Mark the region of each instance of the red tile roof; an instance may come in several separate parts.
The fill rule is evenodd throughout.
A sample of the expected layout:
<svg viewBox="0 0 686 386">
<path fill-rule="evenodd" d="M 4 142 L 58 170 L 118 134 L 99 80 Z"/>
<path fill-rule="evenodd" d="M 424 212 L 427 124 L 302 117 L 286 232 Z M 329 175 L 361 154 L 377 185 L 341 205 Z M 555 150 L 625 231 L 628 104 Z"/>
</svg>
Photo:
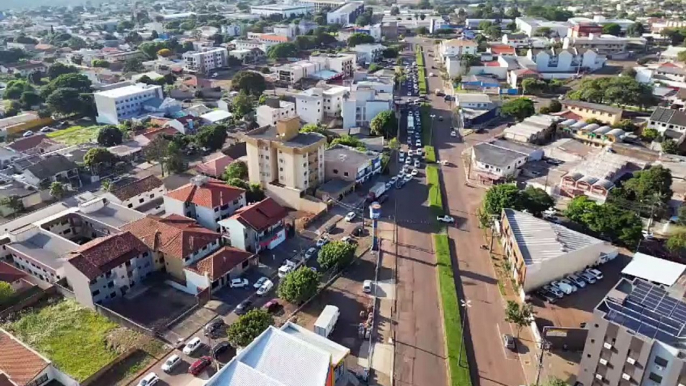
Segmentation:
<svg viewBox="0 0 686 386">
<path fill-rule="evenodd" d="M 524 68 L 516 70 L 515 69 L 514 73 L 519 76 L 526 75 L 538 75 L 539 73 L 535 70 Z"/>
<path fill-rule="evenodd" d="M 262 34 L 261 36 L 260 34 L 260 39 L 269 41 L 280 42 L 284 42 L 282 43 L 288 42 L 288 38 L 285 36 L 266 34 Z"/>
<path fill-rule="evenodd" d="M 225 182 L 210 178 L 200 186 L 190 183 L 167 193 L 166 196 L 183 202 L 191 202 L 196 205 L 211 208 L 224 205 L 230 203 L 245 194 L 245 190 L 227 185 Z"/>
<path fill-rule="evenodd" d="M 489 62 L 485 62 L 484 65 L 488 67 L 499 67 L 501 66 L 499 62 L 497 61 L 493 61 Z"/>
<path fill-rule="evenodd" d="M 150 249 L 161 252 L 167 257 L 182 259 L 188 256 L 192 253 L 208 245 L 216 242 L 220 238 L 220 234 L 200 226 L 195 220 L 178 215 L 171 215 L 164 218 L 156 216 L 148 216 L 126 225 L 121 229 L 130 232 L 147 245 Z"/>
<path fill-rule="evenodd" d="M 287 215 L 287 210 L 271 198 L 267 198 L 257 203 L 239 209 L 231 218 L 239 221 L 245 225 L 259 231 L 263 230 L 275 224 L 284 219 Z"/>
<path fill-rule="evenodd" d="M 17 385 L 24 386 L 31 381 L 51 364 L 44 358 L 4 330 L 0 330 L 0 372 L 5 373 L 10 380 Z"/>
<path fill-rule="evenodd" d="M 490 49 L 492 54 L 508 54 L 512 55 L 516 54 L 516 52 L 515 48 L 508 45 L 494 45 L 490 47 Z"/>
<path fill-rule="evenodd" d="M 212 254 L 192 265 L 187 268 L 202 275 L 208 274 L 210 280 L 213 281 L 223 276 L 235 267 L 254 256 L 252 253 L 231 247 L 227 246 L 224 246 Z"/>
<path fill-rule="evenodd" d="M 92 280 L 115 267 L 124 263 L 132 258 L 148 251 L 148 246 L 130 232 L 126 232 L 98 238 L 80 246 L 76 251 L 72 252 L 72 257 L 67 261 L 70 263 L 88 278 Z"/>
<path fill-rule="evenodd" d="M 153 175 L 144 178 L 126 185 L 119 187 L 113 189 L 110 193 L 119 199 L 123 201 L 127 200 L 141 194 L 163 186 L 163 183 L 160 179 Z"/>
<path fill-rule="evenodd" d="M 27 276 L 26 273 L 4 262 L 0 262 L 0 281 L 10 283 L 14 282 L 23 278 Z"/>
<path fill-rule="evenodd" d="M 583 117 L 569 110 L 556 114 L 552 114 L 567 119 L 583 120 Z"/>
<path fill-rule="evenodd" d="M 234 160 L 230 156 L 222 155 L 197 166 L 196 165 L 196 170 L 201 173 L 213 177 L 220 178 L 223 174 L 225 170 Z"/>
<path fill-rule="evenodd" d="M 157 137 L 157 136 L 166 134 L 167 135 L 175 135 L 180 133 L 175 129 L 172 127 L 166 126 L 159 128 L 151 129 L 143 133 L 142 135 L 146 137 L 147 139 L 151 141 Z"/>
<path fill-rule="evenodd" d="M 659 67 L 660 68 L 666 67 L 671 68 L 682 68 L 676 64 L 672 62 L 664 62 L 666 63 L 662 63 Z"/>
</svg>

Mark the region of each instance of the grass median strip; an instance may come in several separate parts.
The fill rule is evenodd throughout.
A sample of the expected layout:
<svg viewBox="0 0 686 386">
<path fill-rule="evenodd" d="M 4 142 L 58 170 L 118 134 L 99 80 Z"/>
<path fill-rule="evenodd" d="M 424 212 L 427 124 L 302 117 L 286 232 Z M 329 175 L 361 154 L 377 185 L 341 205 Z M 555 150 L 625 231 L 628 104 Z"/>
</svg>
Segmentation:
<svg viewBox="0 0 686 386">
<path fill-rule="evenodd" d="M 443 234 L 434 234 L 433 238 L 437 261 L 438 273 L 438 281 L 444 320 L 445 339 L 447 343 L 447 352 L 448 364 L 450 372 L 450 380 L 449 385 L 454 386 L 471 386 L 471 380 L 469 370 L 469 366 L 464 346 L 461 319 L 451 260 L 448 235 Z M 462 361 L 465 365 L 463 367 L 459 361 L 460 350 L 462 350 Z"/>
<path fill-rule="evenodd" d="M 441 191 L 440 186 L 440 181 L 437 167 L 433 165 L 427 165 L 426 170 L 427 181 L 429 188 L 429 205 L 434 212 L 438 215 L 443 215 L 443 207 Z"/>
<path fill-rule="evenodd" d="M 424 145 L 425 159 L 427 163 L 436 163 L 436 157 L 435 150 L 433 146 L 427 146 L 429 145 L 425 146 Z"/>
</svg>

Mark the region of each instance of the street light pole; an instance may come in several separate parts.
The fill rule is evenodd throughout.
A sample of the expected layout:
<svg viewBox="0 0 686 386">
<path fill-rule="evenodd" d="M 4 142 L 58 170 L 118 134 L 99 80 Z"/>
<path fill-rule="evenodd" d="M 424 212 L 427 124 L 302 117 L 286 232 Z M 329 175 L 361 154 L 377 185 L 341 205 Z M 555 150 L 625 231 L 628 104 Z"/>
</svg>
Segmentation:
<svg viewBox="0 0 686 386">
<path fill-rule="evenodd" d="M 462 315 L 462 339 L 459 352 L 458 361 L 458 365 L 460 365 L 463 348 L 465 345 L 465 332 L 464 330 L 467 313 L 467 311 L 471 306 L 471 300 L 466 300 L 464 299 L 460 301 L 460 307 L 462 307 L 464 311 Z"/>
<path fill-rule="evenodd" d="M 434 143 L 432 142 L 433 136 L 433 129 L 434 119 L 436 116 L 436 114 L 432 114 L 430 115 L 431 119 L 430 132 L 429 143 L 425 145 L 431 146 Z"/>
<path fill-rule="evenodd" d="M 539 386 L 539 382 L 542 368 L 543 368 L 543 360 L 545 351 L 548 347 L 548 343 L 545 339 L 547 332 L 547 330 L 549 326 L 545 326 L 542 332 L 540 345 L 541 345 L 540 349 L 539 360 L 537 366 L 537 371 L 536 380 L 534 384 L 535 386 Z"/>
</svg>

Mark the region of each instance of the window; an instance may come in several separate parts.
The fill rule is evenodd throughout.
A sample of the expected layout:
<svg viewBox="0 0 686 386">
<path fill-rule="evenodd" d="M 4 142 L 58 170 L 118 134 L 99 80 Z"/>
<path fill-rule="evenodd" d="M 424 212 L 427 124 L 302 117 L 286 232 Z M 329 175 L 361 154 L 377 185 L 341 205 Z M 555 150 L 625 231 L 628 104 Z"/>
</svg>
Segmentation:
<svg viewBox="0 0 686 386">
<path fill-rule="evenodd" d="M 658 365 L 662 367 L 667 367 L 669 362 L 665 359 L 658 356 L 656 356 L 654 360 L 654 362 Z"/>
<path fill-rule="evenodd" d="M 115 287 L 114 286 L 114 282 L 112 281 L 110 281 L 107 286 L 109 288 Z"/>
<path fill-rule="evenodd" d="M 651 372 L 649 376 L 649 379 L 659 384 L 662 380 L 662 376 L 660 376 L 652 372 Z"/>
<path fill-rule="evenodd" d="M 338 170 L 337 169 L 333 169 L 333 173 L 336 174 L 338 174 Z"/>
<path fill-rule="evenodd" d="M 99 295 L 100 294 L 100 290 L 94 290 L 96 291 L 92 291 L 92 296 L 94 297 Z"/>
</svg>

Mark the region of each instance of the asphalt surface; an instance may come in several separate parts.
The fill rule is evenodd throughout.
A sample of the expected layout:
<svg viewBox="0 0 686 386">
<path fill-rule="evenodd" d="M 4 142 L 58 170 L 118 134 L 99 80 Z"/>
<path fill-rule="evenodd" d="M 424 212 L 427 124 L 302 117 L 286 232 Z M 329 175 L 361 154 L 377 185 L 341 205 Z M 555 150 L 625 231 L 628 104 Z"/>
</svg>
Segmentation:
<svg viewBox="0 0 686 386">
<path fill-rule="evenodd" d="M 517 385 L 527 384 L 519 357 L 504 349 L 502 335 L 506 333 L 516 335 L 509 324 L 505 322 L 505 303 L 498 290 L 495 272 L 487 252 L 479 247 L 485 243 L 483 231 L 478 228 L 478 221 L 475 214 L 484 194 L 483 190 L 466 185 L 464 168 L 461 154 L 466 148 L 487 138 L 493 134 L 473 134 L 465 138 L 450 136 L 451 121 L 447 119 L 442 122 L 435 120 L 433 130 L 433 139 L 439 160 L 448 160 L 449 166 L 442 167 L 441 171 L 444 188 L 444 204 L 449 213 L 456 221 L 448 230 L 454 259 L 457 258 L 457 268 L 454 261 L 455 276 L 459 277 L 458 298 L 472 301 L 466 317 L 466 349 L 475 385 L 485 386 L 498 385 Z M 432 77 L 428 79 L 429 96 L 436 115 L 449 116 L 451 106 L 440 97 L 430 94 L 435 89 L 444 87 L 440 77 Z M 435 285 L 435 279 L 429 280 L 429 274 L 417 266 L 412 270 L 418 283 L 414 288 L 421 291 L 423 286 Z M 400 237 L 421 248 L 429 248 L 428 234 L 422 236 L 411 233 L 406 237 Z M 416 313 L 417 323 L 421 323 L 432 312 L 423 309 Z M 427 379 L 408 384 L 422 385 L 437 384 Z M 439 366 L 427 371 L 435 374 L 444 372 L 444 368 Z M 428 67 L 435 65 L 434 58 L 424 55 Z M 429 261 L 415 249 L 422 262 L 434 261 L 433 255 Z M 420 301 L 432 304 L 427 292 Z M 412 210 L 413 216 L 420 216 L 420 211 Z M 431 43 L 423 43 L 426 53 Z M 429 318 L 425 323 L 431 323 L 434 318 Z M 439 352 L 437 348 L 432 352 Z"/>
</svg>

